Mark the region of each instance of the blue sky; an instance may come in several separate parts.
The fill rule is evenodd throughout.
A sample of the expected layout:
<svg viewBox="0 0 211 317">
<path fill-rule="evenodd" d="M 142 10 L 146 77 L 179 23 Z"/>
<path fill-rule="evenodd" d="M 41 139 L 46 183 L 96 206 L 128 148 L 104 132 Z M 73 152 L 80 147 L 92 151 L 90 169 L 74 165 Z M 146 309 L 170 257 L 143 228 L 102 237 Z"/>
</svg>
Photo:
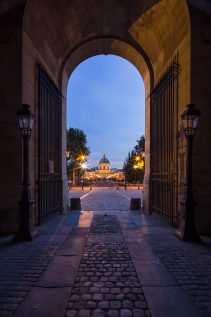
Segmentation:
<svg viewBox="0 0 211 317">
<path fill-rule="evenodd" d="M 144 111 L 145 97 L 143 80 L 135 67 L 125 59 L 112 55 L 99 55 L 94 57 L 90 58 L 78 65 L 69 79 L 67 95 L 67 128 L 72 127 L 81 129 L 85 132 L 91 153 L 88 163 L 88 167 L 96 166 L 104 153 L 110 161 L 111 167 L 121 168 L 129 150 L 132 150 L 138 138 L 144 134 L 144 122 L 145 115 Z"/>
</svg>

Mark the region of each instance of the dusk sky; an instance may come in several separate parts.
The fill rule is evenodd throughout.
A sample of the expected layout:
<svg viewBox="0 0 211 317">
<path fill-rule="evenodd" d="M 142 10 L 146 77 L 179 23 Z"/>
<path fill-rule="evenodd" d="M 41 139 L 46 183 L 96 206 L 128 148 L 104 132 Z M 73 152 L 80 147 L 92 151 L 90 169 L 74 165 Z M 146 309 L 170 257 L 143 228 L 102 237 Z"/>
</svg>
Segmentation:
<svg viewBox="0 0 211 317">
<path fill-rule="evenodd" d="M 100 55 L 88 59 L 79 65 L 74 71 L 71 76 L 68 84 L 67 101 L 67 128 L 72 127 L 81 129 L 85 132 L 91 153 L 88 162 L 88 168 L 98 165 L 99 161 L 105 153 L 111 164 L 111 168 L 122 168 L 124 160 L 127 157 L 128 151 L 132 150 L 135 145 L 138 138 L 144 134 L 144 127 L 145 115 L 144 111 L 145 97 L 143 80 L 135 67 L 125 59 L 112 55 Z"/>
</svg>

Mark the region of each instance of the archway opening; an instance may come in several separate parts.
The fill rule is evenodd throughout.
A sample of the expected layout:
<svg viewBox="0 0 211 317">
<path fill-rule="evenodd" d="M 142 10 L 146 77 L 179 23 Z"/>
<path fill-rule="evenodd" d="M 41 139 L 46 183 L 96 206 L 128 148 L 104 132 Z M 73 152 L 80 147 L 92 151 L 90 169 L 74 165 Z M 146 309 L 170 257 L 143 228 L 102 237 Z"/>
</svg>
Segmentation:
<svg viewBox="0 0 211 317">
<path fill-rule="evenodd" d="M 136 68 L 129 62 L 123 58 L 112 55 L 97 55 L 86 60 L 79 65 L 72 74 L 69 80 L 67 90 L 67 129 L 73 128 L 82 130 L 85 134 L 87 139 L 87 145 L 90 150 L 90 155 L 85 159 L 83 153 L 75 153 L 74 148 L 71 148 L 71 140 L 67 139 L 67 147 L 68 161 L 67 168 L 69 185 L 79 187 L 101 186 L 106 187 L 110 186 L 125 187 L 125 181 L 128 181 L 133 186 L 139 188 L 143 185 L 144 166 L 135 161 L 135 157 L 144 161 L 144 144 L 143 140 L 145 132 L 145 88 L 142 78 Z M 86 171 L 79 170 L 83 159 L 87 161 Z M 142 138 L 142 153 L 140 153 L 137 141 Z M 130 171 L 124 168 L 126 163 L 130 164 Z M 133 156 L 128 163 L 128 152 Z M 77 171 L 72 172 L 76 167 Z"/>
</svg>

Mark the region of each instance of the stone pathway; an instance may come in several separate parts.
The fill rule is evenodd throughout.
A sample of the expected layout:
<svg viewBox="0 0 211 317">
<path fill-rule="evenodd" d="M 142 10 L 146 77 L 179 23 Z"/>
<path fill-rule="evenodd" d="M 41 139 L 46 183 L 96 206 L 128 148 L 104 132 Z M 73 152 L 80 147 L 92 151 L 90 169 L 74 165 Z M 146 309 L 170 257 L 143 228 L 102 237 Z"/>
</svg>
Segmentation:
<svg viewBox="0 0 211 317">
<path fill-rule="evenodd" d="M 59 216 L 53 219 L 39 228 L 40 235 L 31 242 L 14 242 L 12 236 L 4 237 L 0 239 L 0 317 L 8 317 L 13 316 L 14 313 L 33 288 L 48 265 L 54 258 L 56 252 L 64 241 L 71 229 L 78 221 L 80 213 L 76 212 L 75 214 L 72 214 L 71 218 L 66 216 Z"/>
<path fill-rule="evenodd" d="M 0 250 L 0 316 L 8 317 L 13 315 L 14 312 L 26 296 L 52 259 L 57 249 L 61 243 L 61 240 L 57 241 L 49 241 L 49 236 L 40 236 L 31 243 L 11 244 L 8 240 L 8 247 Z"/>
<path fill-rule="evenodd" d="M 104 192 L 96 191 L 82 193 L 82 205 L 86 206 L 87 211 L 72 211 L 63 215 L 59 215 L 39 228 L 40 235 L 31 242 L 13 243 L 12 236 L 0 238 L 0 317 L 94 317 L 127 317 L 131 316 L 174 317 L 211 317 L 211 239 L 203 236 L 201 244 L 186 243 L 179 240 L 175 235 L 175 229 L 154 216 L 139 212 L 126 210 L 129 205 L 130 197 L 139 197 L 140 191 L 108 190 Z M 95 210 L 89 212 L 91 206 Z M 76 197 L 81 193 L 75 192 Z M 106 210 L 101 210 L 106 206 Z"/>
<path fill-rule="evenodd" d="M 147 317 L 151 316 L 138 278 L 132 261 L 126 245 L 123 239 L 118 222 L 117 217 L 113 215 L 94 216 L 89 237 L 82 258 L 79 269 L 71 295 L 66 313 L 66 317 L 119 317 Z M 94 243 L 92 235 L 103 235 L 106 242 L 96 242 L 97 238 Z M 111 234 L 119 234 L 119 242 L 112 242 L 113 239 L 107 239 Z"/>
<path fill-rule="evenodd" d="M 211 245 L 209 246 L 191 243 L 183 243 L 172 234 L 167 240 L 163 235 L 157 235 L 156 240 L 153 236 L 148 236 L 147 239 L 154 250 L 161 260 L 176 279 L 178 284 L 182 286 L 187 295 L 191 297 L 195 305 L 202 314 L 202 316 L 211 317 Z"/>
</svg>

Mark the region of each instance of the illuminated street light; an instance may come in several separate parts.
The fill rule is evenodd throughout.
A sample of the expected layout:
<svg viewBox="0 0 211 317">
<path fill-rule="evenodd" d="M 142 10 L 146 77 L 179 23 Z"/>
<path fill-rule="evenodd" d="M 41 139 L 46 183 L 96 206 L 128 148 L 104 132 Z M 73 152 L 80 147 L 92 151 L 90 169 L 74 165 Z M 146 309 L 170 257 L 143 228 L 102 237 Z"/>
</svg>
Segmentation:
<svg viewBox="0 0 211 317">
<path fill-rule="evenodd" d="M 34 201 L 31 200 L 30 191 L 29 168 L 29 141 L 31 134 L 33 126 L 34 120 L 34 116 L 30 110 L 29 111 L 30 106 L 22 103 L 22 106 L 17 112 L 18 121 L 22 136 L 23 144 L 23 173 L 22 192 L 21 199 L 19 203 L 20 209 L 20 221 L 18 230 L 15 236 L 15 240 L 30 241 L 35 238 L 38 234 L 33 224 L 32 206 Z"/>
<path fill-rule="evenodd" d="M 87 167 L 87 163 L 83 163 L 80 165 L 83 170 L 85 170 Z"/>
<path fill-rule="evenodd" d="M 185 241 L 194 241 L 196 242 L 201 240 L 196 230 L 195 223 L 195 215 L 194 211 L 195 207 L 195 202 L 193 196 L 192 185 L 193 187 L 192 176 L 192 144 L 195 133 L 200 115 L 201 112 L 197 109 L 196 109 L 194 104 L 188 104 L 186 112 L 185 110 L 181 116 L 182 123 L 183 125 L 183 129 L 187 142 L 186 168 L 186 195 L 185 199 L 183 203 L 184 207 L 184 213 L 180 222 L 180 226 L 176 234 L 179 238 Z"/>
<path fill-rule="evenodd" d="M 86 160 L 86 156 L 82 154 L 82 155 L 79 156 L 78 160 L 84 162 Z"/>
</svg>

